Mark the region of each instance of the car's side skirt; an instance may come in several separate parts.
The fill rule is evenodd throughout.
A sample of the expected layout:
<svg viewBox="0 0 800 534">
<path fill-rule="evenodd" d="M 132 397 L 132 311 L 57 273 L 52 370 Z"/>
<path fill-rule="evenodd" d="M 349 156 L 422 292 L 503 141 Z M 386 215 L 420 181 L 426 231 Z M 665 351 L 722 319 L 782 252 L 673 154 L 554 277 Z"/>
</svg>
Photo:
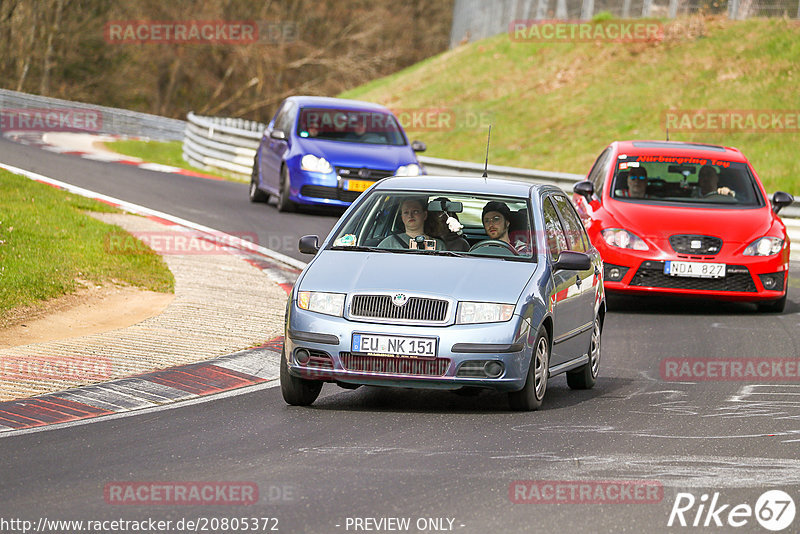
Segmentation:
<svg viewBox="0 0 800 534">
<path fill-rule="evenodd" d="M 551 377 L 556 375 L 573 369 L 584 365 L 589 362 L 589 358 L 588 354 L 584 354 L 584 355 L 554 367 L 549 367 L 549 376 Z"/>
</svg>

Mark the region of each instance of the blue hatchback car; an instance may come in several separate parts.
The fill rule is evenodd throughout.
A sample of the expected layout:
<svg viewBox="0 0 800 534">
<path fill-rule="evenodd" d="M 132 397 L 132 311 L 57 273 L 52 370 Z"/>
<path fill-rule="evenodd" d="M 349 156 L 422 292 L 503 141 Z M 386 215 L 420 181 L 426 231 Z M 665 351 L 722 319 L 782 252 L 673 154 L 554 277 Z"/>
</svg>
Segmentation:
<svg viewBox="0 0 800 534">
<path fill-rule="evenodd" d="M 271 194 L 276 197 L 279 211 L 292 211 L 297 204 L 337 206 L 346 207 L 377 180 L 393 175 L 414 176 L 424 173 L 414 153 L 426 150 L 425 144 L 419 141 L 409 142 L 399 122 L 389 109 L 377 104 L 353 100 L 320 97 L 296 96 L 285 99 L 264 132 L 254 160 L 249 194 L 251 202 L 266 202 Z"/>
<path fill-rule="evenodd" d="M 320 247 L 317 235 L 300 238 L 300 252 L 316 254 L 298 278 L 288 302 L 280 378 L 284 401 L 295 406 L 313 404 L 326 381 L 348 388 L 370 385 L 447 389 L 486 388 L 507 393 L 512 409 L 531 410 L 540 407 L 549 377 L 566 372 L 569 387 L 583 390 L 595 385 L 600 363 L 602 326 L 606 309 L 602 262 L 565 193 L 554 186 L 478 178 L 428 176 L 424 179 L 394 176 L 377 182 L 347 210 Z"/>
</svg>

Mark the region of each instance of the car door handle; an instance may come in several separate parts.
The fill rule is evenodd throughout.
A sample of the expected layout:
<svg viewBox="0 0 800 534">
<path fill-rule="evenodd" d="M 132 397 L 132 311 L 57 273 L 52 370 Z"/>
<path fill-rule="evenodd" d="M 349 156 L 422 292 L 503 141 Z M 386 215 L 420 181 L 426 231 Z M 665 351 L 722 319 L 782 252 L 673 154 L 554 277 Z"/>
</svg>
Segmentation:
<svg viewBox="0 0 800 534">
<path fill-rule="evenodd" d="M 580 278 L 580 276 L 576 276 L 576 282 L 575 282 L 577 287 L 580 288 L 582 282 Z"/>
</svg>

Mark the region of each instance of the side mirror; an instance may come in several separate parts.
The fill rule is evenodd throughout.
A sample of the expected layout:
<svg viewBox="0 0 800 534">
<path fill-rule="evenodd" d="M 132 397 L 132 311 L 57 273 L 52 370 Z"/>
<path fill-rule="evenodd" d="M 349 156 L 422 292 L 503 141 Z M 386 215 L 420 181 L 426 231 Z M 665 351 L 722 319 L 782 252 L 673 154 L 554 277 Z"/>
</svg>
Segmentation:
<svg viewBox="0 0 800 534">
<path fill-rule="evenodd" d="M 414 152 L 422 152 L 426 151 L 427 147 L 425 143 L 417 140 L 415 140 L 411 142 L 411 147 Z"/>
<path fill-rule="evenodd" d="M 583 271 L 591 269 L 592 265 L 590 257 L 586 253 L 571 251 L 562 251 L 552 268 L 555 270 L 563 269 L 564 270 Z"/>
<path fill-rule="evenodd" d="M 793 203 L 794 199 L 792 195 L 781 191 L 774 192 L 772 199 L 772 209 L 776 215 L 782 208 L 783 208 Z"/>
<path fill-rule="evenodd" d="M 307 235 L 300 238 L 298 247 L 300 252 L 304 254 L 316 254 L 319 249 L 319 239 L 317 235 Z"/>
<path fill-rule="evenodd" d="M 594 191 L 594 187 L 591 181 L 585 180 L 576 183 L 573 187 L 573 193 L 577 194 L 585 198 L 586 198 L 587 202 L 591 202 Z"/>
<path fill-rule="evenodd" d="M 287 137 L 284 131 L 276 129 L 271 131 L 270 136 L 273 139 L 286 141 Z"/>
</svg>

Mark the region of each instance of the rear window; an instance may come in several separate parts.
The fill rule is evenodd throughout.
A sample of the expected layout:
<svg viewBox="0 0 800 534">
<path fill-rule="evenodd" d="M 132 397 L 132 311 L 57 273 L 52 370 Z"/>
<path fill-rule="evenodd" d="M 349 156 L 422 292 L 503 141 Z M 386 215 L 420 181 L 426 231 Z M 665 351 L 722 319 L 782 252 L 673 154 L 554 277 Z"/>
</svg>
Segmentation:
<svg viewBox="0 0 800 534">
<path fill-rule="evenodd" d="M 613 185 L 611 191 L 612 197 L 632 201 L 678 203 L 689 206 L 694 205 L 701 207 L 720 206 L 761 206 L 764 202 L 753 176 L 745 163 L 695 157 L 653 156 L 627 156 L 617 160 Z"/>
<path fill-rule="evenodd" d="M 354 143 L 401 146 L 408 143 L 396 119 L 392 114 L 383 112 L 322 108 L 303 108 L 300 112 L 299 119 L 297 123 L 297 136 L 304 138 L 319 139 Z"/>
</svg>

